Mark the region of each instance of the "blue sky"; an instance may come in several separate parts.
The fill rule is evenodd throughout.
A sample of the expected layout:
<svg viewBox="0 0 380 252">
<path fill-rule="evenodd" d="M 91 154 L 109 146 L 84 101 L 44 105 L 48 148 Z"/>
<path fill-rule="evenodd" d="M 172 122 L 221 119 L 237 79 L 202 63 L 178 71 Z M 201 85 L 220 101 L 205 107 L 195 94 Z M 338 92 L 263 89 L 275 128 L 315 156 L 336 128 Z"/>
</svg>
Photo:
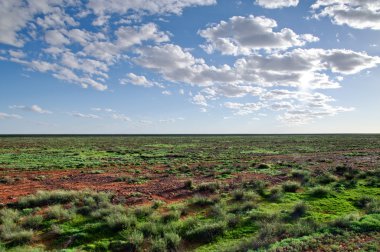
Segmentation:
<svg viewBox="0 0 380 252">
<path fill-rule="evenodd" d="M 380 1 L 366 0 L 277 0 L 236 1 L 218 0 L 158 0 L 154 1 L 98 0 L 6 0 L 0 2 L 0 133 L 260 133 L 361 133 L 379 132 L 380 126 L 380 84 Z"/>
</svg>

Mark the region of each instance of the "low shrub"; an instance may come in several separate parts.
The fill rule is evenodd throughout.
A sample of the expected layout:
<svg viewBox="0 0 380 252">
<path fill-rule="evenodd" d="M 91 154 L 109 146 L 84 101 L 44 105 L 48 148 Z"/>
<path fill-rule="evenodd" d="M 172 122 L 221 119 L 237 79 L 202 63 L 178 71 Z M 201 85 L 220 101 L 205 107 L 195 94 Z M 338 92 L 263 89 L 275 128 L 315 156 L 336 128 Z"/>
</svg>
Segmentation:
<svg viewBox="0 0 380 252">
<path fill-rule="evenodd" d="M 363 209 L 367 207 L 368 205 L 369 204 L 375 200 L 373 197 L 367 196 L 363 196 L 361 197 L 357 200 L 355 200 L 357 201 L 353 204 L 357 207 L 361 209 Z"/>
<path fill-rule="evenodd" d="M 295 192 L 301 187 L 299 183 L 295 182 L 286 182 L 286 183 L 282 185 L 282 188 L 284 192 Z"/>
<path fill-rule="evenodd" d="M 335 173 L 342 176 L 345 173 L 350 171 L 351 169 L 351 168 L 345 165 L 340 165 L 335 168 Z"/>
<path fill-rule="evenodd" d="M 338 178 L 336 176 L 329 174 L 325 174 L 318 176 L 316 179 L 317 183 L 324 185 L 330 184 L 330 183 L 338 181 Z"/>
<path fill-rule="evenodd" d="M 257 168 L 258 169 L 270 169 L 272 166 L 270 164 L 262 163 L 258 165 Z"/>
<path fill-rule="evenodd" d="M 167 241 L 163 238 L 157 238 L 153 240 L 152 239 L 151 246 L 151 252 L 163 252 L 167 251 Z"/>
<path fill-rule="evenodd" d="M 253 202 L 245 202 L 245 203 L 237 205 L 237 206 L 230 209 L 229 212 L 230 213 L 236 214 L 241 213 L 239 214 L 243 213 L 247 213 L 246 212 L 251 210 L 257 207 L 256 206 Z"/>
<path fill-rule="evenodd" d="M 188 180 L 184 182 L 184 188 L 186 189 L 193 190 L 194 188 L 193 181 L 192 180 Z"/>
<path fill-rule="evenodd" d="M 236 201 L 241 201 L 245 199 L 245 192 L 243 190 L 239 189 L 238 190 L 234 190 L 231 194 L 233 200 Z"/>
<path fill-rule="evenodd" d="M 164 239 L 166 240 L 167 248 L 172 250 L 176 250 L 178 247 L 181 241 L 181 237 L 177 234 L 173 232 L 169 232 L 164 234 Z"/>
<path fill-rule="evenodd" d="M 68 210 L 63 208 L 61 205 L 53 205 L 55 206 L 51 206 L 46 210 L 45 215 L 48 220 L 54 219 L 59 220 L 69 220 L 71 217 L 72 216 Z"/>
<path fill-rule="evenodd" d="M 197 190 L 200 192 L 215 193 L 220 187 L 219 183 L 213 182 L 209 182 L 211 183 L 203 183 L 198 186 Z"/>
<path fill-rule="evenodd" d="M 163 205 L 165 204 L 165 202 L 161 200 L 154 200 L 153 202 L 152 209 L 157 209 Z"/>
<path fill-rule="evenodd" d="M 123 243 L 123 249 L 119 251 L 135 251 L 141 246 L 144 241 L 144 236 L 142 232 L 138 230 L 128 231 L 130 230 L 124 230 L 119 233 L 121 237 L 122 236 L 125 239 Z"/>
<path fill-rule="evenodd" d="M 274 187 L 276 188 L 272 188 L 267 196 L 266 196 L 268 200 L 272 202 L 279 201 L 282 196 L 283 196 L 282 191 L 278 188 Z"/>
<path fill-rule="evenodd" d="M 110 215 L 106 216 L 104 220 L 107 227 L 111 229 L 111 230 L 118 231 L 127 228 L 136 226 L 137 222 L 137 220 L 135 216 L 128 216 L 124 213 L 113 213 Z"/>
<path fill-rule="evenodd" d="M 23 223 L 23 227 L 27 228 L 36 229 L 40 228 L 43 224 L 43 216 L 39 215 L 30 215 L 25 218 Z"/>
<path fill-rule="evenodd" d="M 305 170 L 294 170 L 296 171 L 292 171 L 291 176 L 295 179 L 299 180 L 302 184 L 304 184 L 310 180 L 310 172 Z"/>
<path fill-rule="evenodd" d="M 213 198 L 197 195 L 190 199 L 190 204 L 196 206 L 204 207 L 205 206 L 210 206 L 216 204 L 219 200 L 219 198 Z"/>
<path fill-rule="evenodd" d="M 330 189 L 329 189 L 325 187 L 323 187 L 319 186 L 314 188 L 310 191 L 310 195 L 313 197 L 318 198 L 322 198 L 326 197 L 331 193 Z"/>
<path fill-rule="evenodd" d="M 218 222 L 216 223 L 204 224 L 204 225 L 196 227 L 193 229 L 186 232 L 185 237 L 187 240 L 192 241 L 202 242 L 203 243 L 210 242 L 219 235 L 222 235 L 225 231 L 227 226 L 225 222 Z"/>
<path fill-rule="evenodd" d="M 267 183 L 261 180 L 250 180 L 252 181 L 247 181 L 243 183 L 243 187 L 247 189 L 252 189 L 256 191 L 259 195 L 263 197 L 265 194 L 265 190 L 267 186 Z"/>
<path fill-rule="evenodd" d="M 216 204 L 212 206 L 208 214 L 208 216 L 215 218 L 224 218 L 225 214 L 225 210 L 224 210 L 223 206 L 220 205 L 220 204 Z"/>
<path fill-rule="evenodd" d="M 306 214 L 307 208 L 307 207 L 304 202 L 299 202 L 301 203 L 297 203 L 294 207 L 290 215 L 291 218 L 293 219 L 297 219 L 304 216 Z"/>
<path fill-rule="evenodd" d="M 180 216 L 180 212 L 178 211 L 172 211 L 162 214 L 161 218 L 161 222 L 166 223 L 167 223 L 178 220 Z"/>
</svg>

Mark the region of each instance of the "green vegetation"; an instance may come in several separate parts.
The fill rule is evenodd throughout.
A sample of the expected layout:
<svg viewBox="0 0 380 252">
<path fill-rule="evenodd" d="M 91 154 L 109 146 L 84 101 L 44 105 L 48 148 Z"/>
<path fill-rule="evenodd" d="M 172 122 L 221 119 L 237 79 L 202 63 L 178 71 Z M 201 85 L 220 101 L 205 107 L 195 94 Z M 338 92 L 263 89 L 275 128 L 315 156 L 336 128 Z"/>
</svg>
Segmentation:
<svg viewBox="0 0 380 252">
<path fill-rule="evenodd" d="M 23 190 L 26 186 L 18 188 L 19 183 L 62 189 L 35 191 L 27 196 L 3 197 L 0 212 L 0 251 L 229 251 L 380 251 L 380 163 L 379 158 L 380 136 L 361 135 L 334 136 L 269 136 L 177 136 L 31 137 L 2 137 L 0 143 L 0 188 L 12 195 L 12 190 Z M 83 181 L 92 186 L 90 190 L 81 185 Z M 63 177 L 54 173 L 68 171 Z"/>
</svg>

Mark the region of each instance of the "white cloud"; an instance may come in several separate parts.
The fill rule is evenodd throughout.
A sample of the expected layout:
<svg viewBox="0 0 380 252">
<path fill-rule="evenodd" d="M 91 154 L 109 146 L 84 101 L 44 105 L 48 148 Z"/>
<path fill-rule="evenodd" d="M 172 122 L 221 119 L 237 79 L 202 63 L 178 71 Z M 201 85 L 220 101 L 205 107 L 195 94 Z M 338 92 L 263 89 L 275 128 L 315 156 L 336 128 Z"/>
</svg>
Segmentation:
<svg viewBox="0 0 380 252">
<path fill-rule="evenodd" d="M 9 55 L 12 57 L 21 59 L 19 58 L 25 58 L 26 56 L 26 55 L 23 51 L 19 50 L 9 50 Z"/>
<path fill-rule="evenodd" d="M 112 13 L 125 14 L 132 10 L 142 13 L 146 12 L 149 14 L 159 14 L 172 13 L 177 15 L 181 14 L 183 9 L 187 7 L 196 6 L 204 6 L 216 4 L 216 0 L 156 0 L 154 1 L 148 0 L 130 1 L 120 0 L 90 0 L 88 3 L 88 7 L 96 14 L 102 16 L 108 13 Z"/>
<path fill-rule="evenodd" d="M 207 102 L 206 97 L 201 94 L 198 94 L 194 96 L 193 95 L 192 102 L 195 104 L 206 107 L 208 106 Z"/>
<path fill-rule="evenodd" d="M 300 0 L 255 0 L 255 4 L 259 5 L 264 8 L 272 9 L 288 7 L 294 7 L 298 5 L 299 1 Z"/>
<path fill-rule="evenodd" d="M 102 112 L 111 113 L 116 111 L 110 108 L 91 108 L 91 110 L 99 112 Z"/>
<path fill-rule="evenodd" d="M 370 56 L 364 52 L 355 52 L 350 50 L 338 49 L 325 50 L 323 49 L 296 49 L 283 53 L 278 52 L 266 56 L 258 55 L 253 55 L 243 58 L 238 59 L 233 66 L 223 65 L 218 67 L 207 65 L 204 60 L 195 58 L 187 51 L 178 46 L 170 44 L 165 45 L 141 48 L 136 51 L 140 55 L 133 60 L 143 67 L 158 72 L 165 79 L 172 82 L 209 87 L 206 91 L 213 97 L 220 95 L 231 97 L 241 97 L 248 93 L 257 94 L 261 90 L 256 86 L 267 87 L 277 86 L 292 87 L 296 87 L 310 89 L 321 89 L 336 88 L 340 87 L 339 80 L 331 78 L 331 70 L 334 74 L 341 75 L 345 75 L 354 74 L 366 69 L 372 68 L 380 64 L 380 57 Z"/>
<path fill-rule="evenodd" d="M 115 113 L 116 114 L 112 114 L 111 117 L 112 119 L 116 120 L 127 121 L 131 121 L 130 117 L 127 116 L 127 115 Z"/>
<path fill-rule="evenodd" d="M 183 82 L 191 85 L 208 86 L 220 82 L 222 83 L 227 82 L 229 83 L 234 81 L 236 77 L 229 66 L 225 65 L 218 67 L 206 65 L 203 59 L 198 59 L 193 57 L 190 52 L 186 51 L 177 45 L 169 44 L 164 45 L 156 46 L 150 46 L 137 49 L 136 51 L 139 55 L 138 57 L 133 59 L 134 62 L 145 68 L 153 70 L 161 74 L 166 80 L 174 82 Z"/>
<path fill-rule="evenodd" d="M 231 17 L 228 21 L 222 21 L 218 24 L 212 26 L 198 32 L 201 36 L 207 40 L 207 45 L 202 46 L 209 54 L 217 50 L 226 55 L 248 55 L 253 53 L 258 50 L 263 49 L 269 50 L 274 49 L 286 49 L 291 47 L 302 46 L 309 42 L 315 42 L 319 40 L 318 38 L 310 34 L 304 34 L 298 35 L 292 29 L 284 28 L 277 32 L 272 30 L 278 26 L 275 20 L 261 16 L 256 17 L 252 15 L 246 17 L 238 16 Z"/>
<path fill-rule="evenodd" d="M 137 75 L 133 73 L 128 73 L 126 79 L 120 79 L 120 83 L 124 85 L 129 83 L 137 86 L 150 87 L 154 86 L 154 84 L 146 79 L 146 77 L 144 76 Z"/>
<path fill-rule="evenodd" d="M 91 119 L 101 119 L 101 117 L 97 115 L 93 114 L 85 114 L 77 112 L 70 112 L 72 113 L 67 113 L 70 115 L 74 117 L 82 118 Z"/>
<path fill-rule="evenodd" d="M 171 95 L 172 95 L 172 92 L 168 90 L 166 90 L 162 91 L 163 96 L 164 95 L 168 95 L 166 96 Z"/>
<path fill-rule="evenodd" d="M 230 102 L 226 102 L 225 104 L 224 102 L 224 107 L 234 110 L 236 115 L 247 115 L 255 112 L 260 110 L 263 106 L 263 104 L 259 102 L 257 103 L 242 103 Z"/>
<path fill-rule="evenodd" d="M 23 118 L 19 115 L 15 114 L 9 114 L 1 112 L 0 113 L 0 120 L 3 119 L 20 119 Z"/>
<path fill-rule="evenodd" d="M 52 114 L 52 112 L 48 110 L 46 110 L 37 105 L 28 106 L 22 105 L 13 105 L 9 107 L 12 109 L 16 109 L 31 112 L 42 114 Z"/>
<path fill-rule="evenodd" d="M 380 30 L 380 2 L 376 0 L 318 0 L 312 5 L 312 9 L 317 13 L 313 16 L 316 18 L 325 17 L 329 17 L 334 24 L 341 25 L 347 25 L 353 28 L 360 29 L 367 29 Z"/>
<path fill-rule="evenodd" d="M 66 25 L 77 25 L 71 21 L 74 21 L 61 9 L 65 7 L 76 5 L 77 1 L 67 0 L 56 0 L 52 1 L 46 0 L 33 1 L 15 0 L 10 1 L 0 1 L 0 43 L 2 43 L 18 47 L 22 47 L 26 41 L 26 37 L 18 33 L 23 29 L 25 29 L 29 25 L 33 31 L 34 28 L 31 22 L 37 14 L 43 14 L 46 18 L 36 20 L 36 24 L 40 25 L 44 28 L 58 26 L 57 22 Z"/>
</svg>

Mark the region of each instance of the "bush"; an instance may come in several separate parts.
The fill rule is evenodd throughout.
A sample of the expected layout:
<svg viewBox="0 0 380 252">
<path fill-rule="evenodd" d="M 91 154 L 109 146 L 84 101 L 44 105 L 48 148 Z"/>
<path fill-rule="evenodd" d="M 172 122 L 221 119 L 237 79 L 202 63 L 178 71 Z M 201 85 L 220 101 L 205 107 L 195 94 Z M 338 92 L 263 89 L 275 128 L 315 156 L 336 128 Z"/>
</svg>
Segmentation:
<svg viewBox="0 0 380 252">
<path fill-rule="evenodd" d="M 0 224 L 11 221 L 12 222 L 17 222 L 20 217 L 20 212 L 17 210 L 6 208 L 0 210 Z"/>
<path fill-rule="evenodd" d="M 17 219 L 14 218 L 18 215 L 18 211 L 16 211 L 8 209 L 2 209 L 1 212 L 0 238 L 1 242 L 2 241 L 8 242 L 11 245 L 16 245 L 25 243 L 29 242 L 32 238 L 34 233 L 30 230 L 26 230 L 17 224 Z"/>
<path fill-rule="evenodd" d="M 153 209 L 149 207 L 141 206 L 143 207 L 138 207 L 134 209 L 134 215 L 138 218 L 144 218 L 152 214 L 153 213 Z"/>
<path fill-rule="evenodd" d="M 46 218 L 50 220 L 51 219 L 63 220 L 67 220 L 71 218 L 71 215 L 69 211 L 65 209 L 60 205 L 56 205 L 48 208 L 45 214 L 46 214 Z"/>
<path fill-rule="evenodd" d="M 154 200 L 153 202 L 152 209 L 157 209 L 161 206 L 165 204 L 165 202 L 161 200 Z"/>
<path fill-rule="evenodd" d="M 295 182 L 288 182 L 282 185 L 283 192 L 284 191 L 285 192 L 295 192 L 300 188 L 300 184 Z"/>
<path fill-rule="evenodd" d="M 68 203 L 74 199 L 76 197 L 80 195 L 80 192 L 72 191 L 68 191 L 59 190 L 55 191 L 38 191 L 35 195 L 31 195 L 21 198 L 17 204 L 20 208 L 28 208 L 46 206 L 44 205 L 64 204 Z"/>
<path fill-rule="evenodd" d="M 211 183 L 203 183 L 198 186 L 198 191 L 201 192 L 215 193 L 220 187 L 219 183 L 213 182 L 209 182 Z"/>
<path fill-rule="evenodd" d="M 195 241 L 205 243 L 210 242 L 219 235 L 222 235 L 226 229 L 226 225 L 227 226 L 225 222 L 217 222 L 219 223 L 215 223 L 205 224 L 201 226 L 196 227 L 193 229 L 186 232 L 185 237 L 190 241 Z"/>
<path fill-rule="evenodd" d="M 163 214 L 162 213 L 161 220 L 163 223 L 167 223 L 178 220 L 180 216 L 180 212 L 178 211 L 171 211 Z"/>
<path fill-rule="evenodd" d="M 105 222 L 107 227 L 115 231 L 118 231 L 127 228 L 131 227 L 136 226 L 137 222 L 137 219 L 133 216 L 128 216 L 124 213 L 113 213 L 110 215 L 105 217 Z"/>
<path fill-rule="evenodd" d="M 205 207 L 203 206 L 208 206 L 216 204 L 219 200 L 219 198 L 211 198 L 198 195 L 197 195 L 190 199 L 190 204 L 196 206 Z"/>
<path fill-rule="evenodd" d="M 345 216 L 339 217 L 334 220 L 330 223 L 330 226 L 333 227 L 341 229 L 346 229 L 350 227 L 352 222 L 357 220 L 358 218 L 357 216 L 353 215 L 347 215 L 349 216 Z"/>
<path fill-rule="evenodd" d="M 152 243 L 151 252 L 163 252 L 167 251 L 167 243 L 165 239 L 161 238 L 157 238 L 153 240 L 152 239 Z"/>
<path fill-rule="evenodd" d="M 43 223 L 43 216 L 39 215 L 31 215 L 26 217 L 23 223 L 23 226 L 27 228 L 37 229 L 41 227 Z"/>
<path fill-rule="evenodd" d="M 366 207 L 366 212 L 369 214 L 380 214 L 380 200 L 376 200 L 378 199 L 374 200 L 368 203 Z"/>
<path fill-rule="evenodd" d="M 265 190 L 267 186 L 267 185 L 264 181 L 258 180 L 250 180 L 252 181 L 247 181 L 243 183 L 243 187 L 247 189 L 252 189 L 256 191 L 261 197 L 265 196 Z"/>
<path fill-rule="evenodd" d="M 188 180 L 184 182 L 184 188 L 186 189 L 193 190 L 194 188 L 193 181 L 192 180 Z"/>
<path fill-rule="evenodd" d="M 256 207 L 254 203 L 252 202 L 246 202 L 242 204 L 240 204 L 237 206 L 229 210 L 229 213 L 233 213 L 236 214 L 240 213 L 244 213 L 253 209 Z"/>
<path fill-rule="evenodd" d="M 272 188 L 269 193 L 269 195 L 267 195 L 267 199 L 270 201 L 274 202 L 279 200 L 283 195 L 281 190 L 278 188 Z"/>
<path fill-rule="evenodd" d="M 299 202 L 301 203 L 296 204 L 293 209 L 290 215 L 292 219 L 297 219 L 305 215 L 307 210 L 307 207 L 304 202 Z"/>
<path fill-rule="evenodd" d="M 225 217 L 225 211 L 222 205 L 220 204 L 215 204 L 217 205 L 213 205 L 210 210 L 208 215 L 211 217 L 215 218 L 219 218 L 221 219 Z"/>
<path fill-rule="evenodd" d="M 335 168 L 335 173 L 339 175 L 343 175 L 345 173 L 350 171 L 352 169 L 345 165 L 340 165 Z"/>
<path fill-rule="evenodd" d="M 236 201 L 240 201 L 244 200 L 245 196 L 245 194 L 243 190 L 237 189 L 239 190 L 234 190 L 231 195 L 233 200 Z"/>
<path fill-rule="evenodd" d="M 293 178 L 298 180 L 302 182 L 300 183 L 304 183 L 303 184 L 309 181 L 310 179 L 310 172 L 305 170 L 295 170 L 297 171 L 292 171 L 291 175 L 292 175 Z"/>
<path fill-rule="evenodd" d="M 13 246 L 27 243 L 31 241 L 33 237 L 33 232 L 30 230 L 17 230 L 19 231 L 15 231 L 4 234 L 4 237 L 2 234 L 2 239 L 8 242 Z"/>
<path fill-rule="evenodd" d="M 325 187 L 317 187 L 313 188 L 310 192 L 311 197 L 322 198 L 326 197 L 331 193 L 329 189 Z"/>
<path fill-rule="evenodd" d="M 164 238 L 166 240 L 167 246 L 169 249 L 176 250 L 178 247 L 180 243 L 181 239 L 181 237 L 177 234 L 173 232 L 167 232 L 169 233 L 165 233 Z"/>
<path fill-rule="evenodd" d="M 367 207 L 368 205 L 369 204 L 375 200 L 375 199 L 369 196 L 362 196 L 362 197 L 358 199 L 355 203 L 355 207 L 356 206 L 361 209 L 363 209 Z"/>
<path fill-rule="evenodd" d="M 241 219 L 238 215 L 232 214 L 228 214 L 226 217 L 227 226 L 230 228 L 234 228 L 235 227 L 240 223 Z"/>
<path fill-rule="evenodd" d="M 144 236 L 142 232 L 137 230 L 135 230 L 131 232 L 129 231 L 124 231 L 120 232 L 120 236 L 122 236 L 125 240 L 125 241 L 122 246 L 123 248 L 123 249 L 119 251 L 135 251 L 140 247 L 144 240 Z"/>
<path fill-rule="evenodd" d="M 380 214 L 371 214 L 363 216 L 360 220 L 352 222 L 352 227 L 355 231 L 362 232 L 380 231 Z"/>
<path fill-rule="evenodd" d="M 323 174 L 325 175 L 321 175 L 317 177 L 317 183 L 324 185 L 326 185 L 333 182 L 335 182 L 339 179 L 337 177 L 330 174 Z"/>
<path fill-rule="evenodd" d="M 262 163 L 258 165 L 257 168 L 258 169 L 270 169 L 271 167 L 271 165 L 270 164 Z"/>
</svg>

